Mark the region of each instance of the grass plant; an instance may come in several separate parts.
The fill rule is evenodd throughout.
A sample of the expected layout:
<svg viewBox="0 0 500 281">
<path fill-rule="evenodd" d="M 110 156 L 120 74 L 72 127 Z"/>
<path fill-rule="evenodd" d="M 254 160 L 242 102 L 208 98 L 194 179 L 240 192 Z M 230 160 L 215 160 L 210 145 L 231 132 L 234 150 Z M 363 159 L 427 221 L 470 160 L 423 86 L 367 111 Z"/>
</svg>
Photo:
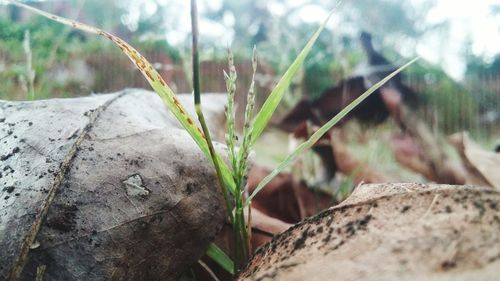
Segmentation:
<svg viewBox="0 0 500 281">
<path fill-rule="evenodd" d="M 416 58 L 400 68 L 376 84 L 346 107 L 311 136 L 308 140 L 301 144 L 262 181 L 252 194 L 246 195 L 245 190 L 248 167 L 248 156 L 253 146 L 265 129 L 296 74 L 303 64 L 305 59 L 331 15 L 333 10 L 312 36 L 281 78 L 257 114 L 253 116 L 255 100 L 254 81 L 249 88 L 241 143 L 237 140 L 234 122 L 235 118 L 234 101 L 237 75 L 234 67 L 233 56 L 229 53 L 229 73 L 224 73 L 228 94 L 228 102 L 226 112 L 228 130 L 226 140 L 229 156 L 229 165 L 225 163 L 220 155 L 215 149 L 202 112 L 201 92 L 199 78 L 198 45 L 198 31 L 196 1 L 191 0 L 191 19 L 193 34 L 193 46 L 192 50 L 194 102 L 200 127 L 194 122 L 169 86 L 147 60 L 136 49 L 120 38 L 98 28 L 54 15 L 21 3 L 17 1 L 8 0 L 13 4 L 32 11 L 53 20 L 78 29 L 105 37 L 115 43 L 131 60 L 138 68 L 158 95 L 184 128 L 191 136 L 205 156 L 214 164 L 226 205 L 228 218 L 233 227 L 234 241 L 233 261 L 222 251 L 213 244 L 209 246 L 207 254 L 228 271 L 235 274 L 245 265 L 250 255 L 249 241 L 250 233 L 249 222 L 245 219 L 244 212 L 245 208 L 250 208 L 252 198 L 286 167 L 292 163 L 299 155 L 309 148 L 340 120 L 378 88 L 406 67 L 413 63 Z M 257 61 L 256 52 L 254 47 L 252 62 L 254 80 L 257 67 Z"/>
</svg>

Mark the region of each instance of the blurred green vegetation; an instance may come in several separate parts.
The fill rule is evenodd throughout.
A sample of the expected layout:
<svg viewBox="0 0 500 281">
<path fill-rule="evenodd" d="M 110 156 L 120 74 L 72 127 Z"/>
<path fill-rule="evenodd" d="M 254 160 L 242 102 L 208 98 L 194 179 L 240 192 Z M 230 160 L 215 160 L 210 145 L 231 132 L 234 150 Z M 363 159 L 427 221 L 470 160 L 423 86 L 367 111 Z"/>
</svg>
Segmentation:
<svg viewBox="0 0 500 281">
<path fill-rule="evenodd" d="M 446 75 L 443 70 L 438 67 L 425 62 L 417 62 L 407 73 L 407 77 L 414 79 L 406 82 L 419 93 L 422 105 L 420 108 L 421 113 L 426 120 L 430 121 L 432 126 L 438 128 L 446 134 L 450 134 L 458 131 L 465 130 L 471 131 L 474 134 L 478 133 L 479 115 L 478 101 L 461 85 Z"/>
<path fill-rule="evenodd" d="M 15 22 L 0 16 L 0 78 L 2 82 L 0 86 L 0 99 L 15 100 L 29 99 L 26 92 L 26 78 L 28 70 L 28 56 L 31 56 L 32 63 L 31 67 L 35 74 L 34 88 L 36 99 L 77 96 L 89 94 L 93 92 L 118 90 L 124 87 L 145 86 L 145 83 L 136 82 L 136 72 L 134 68 L 114 45 L 96 36 L 86 34 L 41 17 L 34 16 L 25 21 Z M 138 40 L 132 37 L 131 43 L 146 54 L 165 54 L 171 63 L 181 63 L 181 58 L 180 52 L 165 41 L 153 40 Z M 26 53 L 24 45 L 29 43 L 30 53 Z M 29 38 L 24 37 L 29 31 Z"/>
<path fill-rule="evenodd" d="M 26 31 L 30 32 L 29 40 L 32 59 L 32 69 L 35 73 L 34 90 L 36 99 L 87 95 L 94 92 L 111 92 L 127 87 L 149 87 L 132 65 L 111 43 L 98 37 L 82 33 L 23 11 L 3 7 L 0 15 L 0 99 L 27 100 L 28 57 L 23 46 Z M 257 93 L 260 101 L 301 48 L 305 38 L 309 37 L 327 11 L 333 7 L 330 0 L 313 0 L 294 3 L 287 1 L 221 1 L 216 5 L 202 0 L 205 6 L 202 15 L 201 29 L 202 87 L 207 92 L 225 91 L 221 72 L 226 63 L 226 47 L 231 46 L 242 82 L 239 91 L 244 91 L 249 80 L 249 59 L 252 45 L 257 45 L 260 62 Z M 334 16 L 336 24 L 323 32 L 291 88 L 291 92 L 285 96 L 285 105 L 291 106 L 302 96 L 317 97 L 325 88 L 335 85 L 343 78 L 355 75 L 357 66 L 366 60 L 358 42 L 359 31 L 366 30 L 373 34 L 376 47 L 390 60 L 399 65 L 415 56 L 407 48 L 428 34 L 447 32 L 447 22 L 428 24 L 420 20 L 434 4 L 435 0 L 425 0 L 417 7 L 408 0 L 400 1 L 379 0 L 375 6 L 371 0 L 345 2 Z M 177 92 L 189 92 L 189 31 L 182 31 L 185 2 L 169 0 L 104 1 L 91 0 L 83 2 L 72 0 L 38 3 L 41 8 L 99 26 L 126 39 L 152 61 Z M 406 83 L 418 92 L 423 103 L 420 114 L 438 129 L 446 133 L 464 130 L 479 134 L 484 122 L 484 115 L 498 110 L 500 99 L 500 56 L 490 60 L 474 55 L 464 46 L 464 59 L 468 63 L 464 80 L 458 82 L 450 78 L 441 67 L 422 60 L 406 71 Z M 301 15 L 302 11 L 313 8 L 321 12 L 315 21 L 305 21 Z M 203 33 L 204 29 L 223 30 Z"/>
</svg>

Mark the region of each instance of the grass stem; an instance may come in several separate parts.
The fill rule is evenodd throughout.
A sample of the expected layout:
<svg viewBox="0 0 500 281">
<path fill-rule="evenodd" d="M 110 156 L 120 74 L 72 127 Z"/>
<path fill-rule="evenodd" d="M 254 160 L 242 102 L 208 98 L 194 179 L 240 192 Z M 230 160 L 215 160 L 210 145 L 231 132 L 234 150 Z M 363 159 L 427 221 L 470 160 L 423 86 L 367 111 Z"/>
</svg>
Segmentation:
<svg viewBox="0 0 500 281">
<path fill-rule="evenodd" d="M 199 66 L 198 43 L 198 31 L 197 8 L 196 0 L 191 0 L 191 12 L 192 36 L 193 80 L 194 100 L 197 116 L 207 143 L 213 164 L 215 168 L 221 189 L 225 200 L 227 210 L 231 223 L 234 223 L 234 218 L 232 214 L 232 205 L 230 202 L 228 191 L 222 179 L 223 179 L 221 168 L 218 161 L 209 130 L 202 111 L 200 86 L 199 75 Z"/>
<path fill-rule="evenodd" d="M 235 193 L 235 211 L 233 216 L 233 208 L 229 196 L 227 188 L 222 180 L 222 174 L 216 155 L 212 140 L 202 111 L 199 75 L 198 35 L 197 7 L 196 0 L 191 0 L 191 10 L 192 36 L 193 78 L 193 84 L 195 108 L 201 126 L 207 142 L 212 160 L 215 167 L 226 205 L 227 210 L 230 221 L 233 227 L 234 239 L 234 271 L 237 272 L 247 261 L 249 255 L 248 252 L 248 238 L 243 211 L 243 202 L 240 191 Z M 240 182 L 236 182 L 236 187 L 240 189 Z"/>
</svg>

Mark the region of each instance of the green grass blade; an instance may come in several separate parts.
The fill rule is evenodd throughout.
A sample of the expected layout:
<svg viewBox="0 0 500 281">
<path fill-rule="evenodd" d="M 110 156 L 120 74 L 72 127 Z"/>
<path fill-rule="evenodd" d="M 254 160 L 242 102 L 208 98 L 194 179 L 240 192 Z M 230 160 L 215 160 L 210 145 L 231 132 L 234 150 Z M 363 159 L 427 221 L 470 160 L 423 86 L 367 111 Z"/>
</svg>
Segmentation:
<svg viewBox="0 0 500 281">
<path fill-rule="evenodd" d="M 333 9 L 328 16 L 313 35 L 287 70 L 269 96 L 256 116 L 253 124 L 251 140 L 249 144 L 252 146 L 264 130 L 281 100 L 284 94 L 290 85 L 295 75 L 302 65 L 306 57 L 309 53 L 320 34 L 333 13 Z"/>
<path fill-rule="evenodd" d="M 262 180 L 252 194 L 248 198 L 244 205 L 248 205 L 255 195 L 277 175 L 281 172 L 290 164 L 294 161 L 297 156 L 301 154 L 305 150 L 311 148 L 322 136 L 344 117 L 371 94 L 380 87 L 404 69 L 415 62 L 419 58 L 417 57 L 401 67 L 371 87 L 360 96 L 348 105 L 319 129 L 306 141 L 301 144 L 291 153 L 287 156 L 285 160 L 278 165 L 273 171 Z"/>
<path fill-rule="evenodd" d="M 134 63 L 144 76 L 154 90 L 160 97 L 176 118 L 181 124 L 184 129 L 189 133 L 208 159 L 212 159 L 205 136 L 201 130 L 196 124 L 177 98 L 171 89 L 159 74 L 152 66 L 136 49 L 120 38 L 98 28 L 78 22 L 54 15 L 46 12 L 13 0 L 6 1 L 23 8 L 24 8 L 55 21 L 83 31 L 99 35 L 107 38 L 117 45 L 130 59 Z M 215 160 L 221 167 L 222 174 L 226 185 L 232 193 L 236 192 L 235 184 L 228 166 L 222 160 L 218 153 Z"/>
<path fill-rule="evenodd" d="M 211 243 L 208 248 L 206 252 L 207 255 L 224 269 L 228 272 L 234 275 L 234 265 L 232 260 L 217 246 L 213 243 Z"/>
</svg>

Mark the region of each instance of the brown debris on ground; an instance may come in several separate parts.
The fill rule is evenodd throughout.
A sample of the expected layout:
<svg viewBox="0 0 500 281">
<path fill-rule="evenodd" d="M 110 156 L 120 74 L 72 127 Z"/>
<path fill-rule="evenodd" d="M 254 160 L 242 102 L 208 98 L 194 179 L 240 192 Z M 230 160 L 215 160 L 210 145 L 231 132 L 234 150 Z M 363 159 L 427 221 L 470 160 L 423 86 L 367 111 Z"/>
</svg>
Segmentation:
<svg viewBox="0 0 500 281">
<path fill-rule="evenodd" d="M 470 139 L 467 133 L 457 133 L 449 137 L 449 141 L 456 149 L 461 157 L 463 164 L 465 167 L 466 171 L 465 175 L 467 184 L 470 184 L 495 187 L 498 190 L 500 190 L 500 175 L 499 171 L 500 163 L 500 154 L 493 151 L 484 150 Z"/>
<path fill-rule="evenodd" d="M 490 189 L 442 185 L 387 184 L 364 185 L 346 202 L 307 219 L 274 238 L 271 242 L 258 251 L 238 280 L 329 280 L 334 276 L 339 280 L 496 280 L 500 264 L 500 238 L 498 230 L 500 223 L 498 212 L 500 205 L 500 194 Z"/>
<path fill-rule="evenodd" d="M 286 173 L 282 173 L 274 179 L 259 193 L 255 197 L 252 201 L 252 207 L 269 216 L 288 223 L 296 223 L 307 217 L 311 216 L 328 207 L 334 203 L 330 195 L 328 195 L 321 191 L 315 191 L 306 186 L 305 182 L 296 180 L 291 174 Z M 270 170 L 256 166 L 250 171 L 248 185 L 250 194 L 254 190 L 262 179 L 270 173 Z"/>
</svg>

